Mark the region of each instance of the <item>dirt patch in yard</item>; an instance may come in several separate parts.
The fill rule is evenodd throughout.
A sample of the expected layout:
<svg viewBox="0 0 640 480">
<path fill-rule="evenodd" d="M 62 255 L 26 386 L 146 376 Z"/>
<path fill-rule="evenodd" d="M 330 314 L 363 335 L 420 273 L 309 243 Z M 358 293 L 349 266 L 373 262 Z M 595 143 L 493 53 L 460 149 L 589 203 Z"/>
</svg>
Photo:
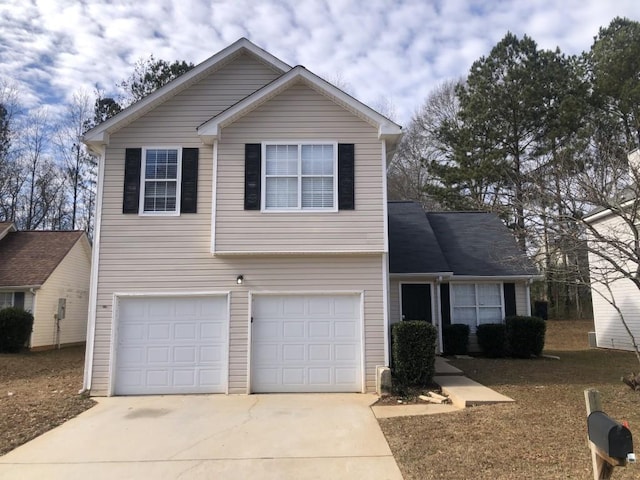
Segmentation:
<svg viewBox="0 0 640 480">
<path fill-rule="evenodd" d="M 0 433 L 0 456 L 66 421 L 93 406 L 95 402 L 86 396 L 78 394 L 83 382 L 84 347 L 74 347 L 43 352 L 14 354 L 0 354 Z"/>
<path fill-rule="evenodd" d="M 380 423 L 405 480 L 416 479 L 582 479 L 592 478 L 590 456 L 586 436 L 586 413 L 583 390 L 593 387 L 601 391 L 604 411 L 617 420 L 629 420 L 631 431 L 636 439 L 640 438 L 640 392 L 635 392 L 619 381 L 622 374 L 640 369 L 633 353 L 588 348 L 587 332 L 593 330 L 593 322 L 575 321 L 548 321 L 545 353 L 558 356 L 560 360 L 542 358 L 533 360 L 491 359 L 451 360 L 452 364 L 464 371 L 467 376 L 516 400 L 515 404 L 475 407 L 448 414 L 381 419 Z M 614 479 L 640 478 L 640 466 L 632 463 L 625 469 L 616 469 Z"/>
</svg>

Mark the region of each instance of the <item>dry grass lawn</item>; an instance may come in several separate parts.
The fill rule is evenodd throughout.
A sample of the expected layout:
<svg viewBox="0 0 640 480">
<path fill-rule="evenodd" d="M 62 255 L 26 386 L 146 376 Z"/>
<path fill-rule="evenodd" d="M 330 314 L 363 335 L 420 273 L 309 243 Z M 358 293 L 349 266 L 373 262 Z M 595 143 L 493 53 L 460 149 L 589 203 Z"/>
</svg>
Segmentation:
<svg viewBox="0 0 640 480">
<path fill-rule="evenodd" d="M 583 390 L 593 387 L 601 391 L 604 411 L 615 419 L 628 420 L 637 445 L 640 440 L 640 392 L 634 392 L 620 381 L 622 374 L 640 370 L 637 360 L 632 353 L 587 348 L 587 332 L 594 329 L 591 321 L 548 321 L 545 354 L 561 356 L 561 360 L 541 359 L 530 360 L 496 359 L 455 360 L 451 363 L 463 370 L 466 375 L 516 400 L 514 404 L 476 407 L 449 414 L 381 419 L 380 423 L 405 479 L 592 479 L 590 455 L 586 438 L 586 412 Z M 616 469 L 613 479 L 640 479 L 640 464 L 631 464 L 625 469 Z"/>
<path fill-rule="evenodd" d="M 84 355 L 84 346 L 35 353 L 0 354 L 0 456 L 68 420 L 94 405 L 94 401 L 83 395 L 78 395 L 78 391 L 82 388 Z"/>
</svg>

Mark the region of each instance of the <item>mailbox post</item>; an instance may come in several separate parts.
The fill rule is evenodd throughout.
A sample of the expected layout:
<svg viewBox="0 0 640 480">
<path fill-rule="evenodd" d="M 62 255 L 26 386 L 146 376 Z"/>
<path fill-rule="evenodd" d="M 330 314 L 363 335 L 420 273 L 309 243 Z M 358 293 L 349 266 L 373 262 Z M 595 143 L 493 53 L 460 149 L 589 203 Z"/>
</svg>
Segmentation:
<svg viewBox="0 0 640 480">
<path fill-rule="evenodd" d="M 626 466 L 630 458 L 634 460 L 632 436 L 630 430 L 602 412 L 600 393 L 594 389 L 589 389 L 584 391 L 587 411 L 587 419 L 589 443 L 592 455 L 592 463 L 595 480 L 610 479 L 615 466 Z"/>
</svg>

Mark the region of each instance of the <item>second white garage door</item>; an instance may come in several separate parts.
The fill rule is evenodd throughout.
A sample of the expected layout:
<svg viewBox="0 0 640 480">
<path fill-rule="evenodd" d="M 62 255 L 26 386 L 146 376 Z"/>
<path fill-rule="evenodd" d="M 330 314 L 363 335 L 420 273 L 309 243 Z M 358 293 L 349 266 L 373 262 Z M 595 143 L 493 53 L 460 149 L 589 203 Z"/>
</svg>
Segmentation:
<svg viewBox="0 0 640 480">
<path fill-rule="evenodd" d="M 251 392 L 362 392 L 362 355 L 360 295 L 293 295 L 288 296 L 256 296 L 253 301 L 252 313 Z"/>
<path fill-rule="evenodd" d="M 129 297 L 119 299 L 116 362 L 114 390 L 115 395 L 209 393 L 222 393 L 226 392 L 227 369 L 228 313 L 226 296 L 186 297 Z"/>
</svg>

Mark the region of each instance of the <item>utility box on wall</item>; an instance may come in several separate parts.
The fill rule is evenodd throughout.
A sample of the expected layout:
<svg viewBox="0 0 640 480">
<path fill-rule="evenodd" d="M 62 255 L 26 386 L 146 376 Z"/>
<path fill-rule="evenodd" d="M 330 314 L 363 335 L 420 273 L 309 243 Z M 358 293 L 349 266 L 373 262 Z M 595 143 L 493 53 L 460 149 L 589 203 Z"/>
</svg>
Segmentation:
<svg viewBox="0 0 640 480">
<path fill-rule="evenodd" d="M 59 298 L 58 301 L 57 315 L 57 319 L 60 320 L 64 319 L 66 315 L 66 298 Z"/>
</svg>

